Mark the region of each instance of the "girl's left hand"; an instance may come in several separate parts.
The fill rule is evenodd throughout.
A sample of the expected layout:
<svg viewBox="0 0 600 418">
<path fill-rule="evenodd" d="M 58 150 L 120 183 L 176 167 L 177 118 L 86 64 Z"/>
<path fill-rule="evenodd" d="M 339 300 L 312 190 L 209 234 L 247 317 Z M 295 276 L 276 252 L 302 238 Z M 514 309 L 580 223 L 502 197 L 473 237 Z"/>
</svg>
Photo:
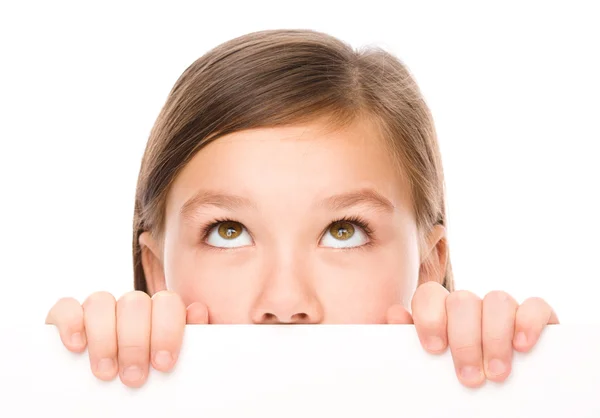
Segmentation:
<svg viewBox="0 0 600 418">
<path fill-rule="evenodd" d="M 455 291 L 450 293 L 442 286 L 435 282 L 427 282 L 418 287 L 412 300 L 412 317 L 402 306 L 393 306 L 388 312 L 388 323 L 414 323 L 421 343 L 426 351 L 435 354 L 443 353 L 449 345 L 459 381 L 467 387 L 479 387 L 487 379 L 498 382 L 504 381 L 510 374 L 513 355 L 513 349 L 522 352 L 528 352 L 537 342 L 546 324 L 559 324 L 558 319 L 552 308 L 541 298 L 529 298 L 520 305 L 507 293 L 500 291 L 490 292 L 482 299 L 467 291 Z"/>
</svg>

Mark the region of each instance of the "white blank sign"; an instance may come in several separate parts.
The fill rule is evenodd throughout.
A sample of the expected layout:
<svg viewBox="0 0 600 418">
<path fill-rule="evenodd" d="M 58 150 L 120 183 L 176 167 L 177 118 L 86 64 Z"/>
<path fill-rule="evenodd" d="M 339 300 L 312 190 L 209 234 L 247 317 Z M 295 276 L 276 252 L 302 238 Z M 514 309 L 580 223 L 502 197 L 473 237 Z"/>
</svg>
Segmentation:
<svg viewBox="0 0 600 418">
<path fill-rule="evenodd" d="M 528 354 L 515 354 L 512 376 L 503 384 L 486 383 L 481 389 L 469 389 L 461 386 L 456 378 L 450 352 L 437 356 L 426 354 L 419 344 L 414 327 L 409 325 L 282 326 L 188 325 L 179 364 L 171 374 L 163 374 L 152 370 L 146 385 L 140 389 L 128 389 L 117 379 L 108 383 L 99 381 L 91 374 L 87 354 L 71 354 L 64 349 L 53 326 L 4 330 L 0 352 L 3 360 L 0 417 L 60 416 L 64 418 L 87 417 L 215 417 L 256 417 L 267 418 L 316 417 L 430 418 L 437 417 L 557 417 L 600 418 L 600 326 L 548 326 L 535 350 Z"/>
</svg>

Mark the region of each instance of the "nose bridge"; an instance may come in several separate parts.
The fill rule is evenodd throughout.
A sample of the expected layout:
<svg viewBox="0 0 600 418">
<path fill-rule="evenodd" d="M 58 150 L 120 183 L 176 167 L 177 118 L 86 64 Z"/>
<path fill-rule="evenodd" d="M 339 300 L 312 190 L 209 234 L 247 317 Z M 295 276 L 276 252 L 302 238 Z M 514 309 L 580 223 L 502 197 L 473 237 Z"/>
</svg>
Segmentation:
<svg viewBox="0 0 600 418">
<path fill-rule="evenodd" d="M 275 250 L 265 254 L 262 285 L 253 310 L 252 317 L 254 323 L 317 323 L 322 321 L 322 308 L 316 293 L 310 271 L 309 253 L 299 251 L 290 245 L 278 245 Z"/>
</svg>

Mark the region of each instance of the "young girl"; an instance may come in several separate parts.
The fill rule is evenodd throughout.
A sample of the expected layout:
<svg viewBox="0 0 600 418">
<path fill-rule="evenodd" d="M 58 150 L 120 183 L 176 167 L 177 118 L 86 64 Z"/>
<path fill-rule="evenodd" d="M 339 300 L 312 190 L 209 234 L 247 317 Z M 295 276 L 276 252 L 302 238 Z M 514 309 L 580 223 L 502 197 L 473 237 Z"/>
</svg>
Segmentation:
<svg viewBox="0 0 600 418">
<path fill-rule="evenodd" d="M 487 380 L 502 381 L 510 374 L 513 349 L 525 352 L 534 346 L 546 324 L 559 322 L 549 305 L 537 297 L 520 304 L 504 292 L 491 292 L 482 300 L 470 292 L 454 290 L 447 245 L 443 174 L 434 125 L 420 91 L 405 67 L 391 54 L 374 48 L 357 51 L 329 35 L 306 30 L 271 30 L 249 34 L 219 45 L 192 64 L 176 82 L 153 128 L 144 154 L 137 188 L 133 232 L 135 290 L 117 300 L 106 292 L 93 293 L 82 305 L 73 299 L 61 299 L 49 312 L 47 322 L 57 326 L 65 346 L 76 353 L 88 349 L 93 374 L 106 381 L 118 375 L 124 384 L 137 388 L 145 382 L 150 362 L 155 369 L 168 372 L 176 363 L 186 323 L 320 324 L 327 323 L 413 324 L 426 351 L 441 354 L 449 345 L 459 381 L 472 388 Z"/>
</svg>

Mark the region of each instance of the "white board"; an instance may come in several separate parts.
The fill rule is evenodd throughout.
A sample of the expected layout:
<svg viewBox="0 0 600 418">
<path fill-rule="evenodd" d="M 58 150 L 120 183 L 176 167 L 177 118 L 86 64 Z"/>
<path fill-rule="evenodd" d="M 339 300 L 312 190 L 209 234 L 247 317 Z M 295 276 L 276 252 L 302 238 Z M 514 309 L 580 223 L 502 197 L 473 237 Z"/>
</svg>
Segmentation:
<svg viewBox="0 0 600 418">
<path fill-rule="evenodd" d="M 546 329 L 534 351 L 526 355 L 516 353 L 511 377 L 503 384 L 486 383 L 481 389 L 468 389 L 458 384 L 449 352 L 437 357 L 426 353 L 420 347 L 413 325 L 283 326 L 188 326 L 180 360 L 174 372 L 165 375 L 152 370 L 147 384 L 140 389 L 128 389 L 117 379 L 107 383 L 96 380 L 90 372 L 87 354 L 71 354 L 62 347 L 56 329 L 51 326 L 41 325 L 36 327 L 3 330 L 0 354 L 2 359 L 0 417 L 59 416 L 63 418 L 98 417 L 215 417 L 259 417 L 263 418 L 318 417 L 428 418 L 439 417 L 546 417 L 600 418 L 600 326 L 552 326 Z"/>
</svg>

